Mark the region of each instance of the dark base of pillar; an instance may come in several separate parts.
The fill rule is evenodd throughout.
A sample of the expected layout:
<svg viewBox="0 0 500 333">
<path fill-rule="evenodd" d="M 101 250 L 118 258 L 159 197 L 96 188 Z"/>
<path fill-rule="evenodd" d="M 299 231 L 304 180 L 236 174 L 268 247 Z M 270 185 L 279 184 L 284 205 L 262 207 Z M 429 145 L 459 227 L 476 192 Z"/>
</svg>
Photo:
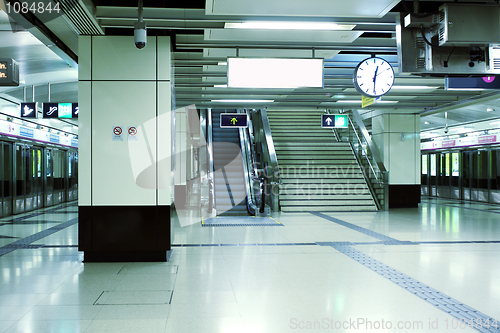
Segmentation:
<svg viewBox="0 0 500 333">
<path fill-rule="evenodd" d="M 418 184 L 414 185 L 389 185 L 389 208 L 417 208 L 420 202 L 421 190 L 421 186 Z"/>
<path fill-rule="evenodd" d="M 138 252 L 129 252 L 125 251 L 121 252 L 102 252 L 84 251 L 84 263 L 95 262 L 162 262 L 169 261 L 171 253 L 171 251 L 160 251 L 156 252 L 152 251 Z"/>
<path fill-rule="evenodd" d="M 186 204 L 187 194 L 187 186 L 185 185 L 175 185 L 174 187 L 174 191 L 175 205 L 178 209 L 182 209 L 185 208 Z"/>
<path fill-rule="evenodd" d="M 168 261 L 171 244 L 170 220 L 171 214 L 171 206 L 79 206 L 79 250 L 84 252 L 84 262 L 112 262 L 161 261 Z"/>
</svg>

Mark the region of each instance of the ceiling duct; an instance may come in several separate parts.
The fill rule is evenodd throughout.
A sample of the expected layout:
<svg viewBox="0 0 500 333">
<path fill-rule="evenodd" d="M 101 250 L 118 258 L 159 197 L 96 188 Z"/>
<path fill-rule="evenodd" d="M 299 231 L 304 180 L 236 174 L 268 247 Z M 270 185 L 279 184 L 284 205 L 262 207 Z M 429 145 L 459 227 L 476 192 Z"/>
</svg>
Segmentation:
<svg viewBox="0 0 500 333">
<path fill-rule="evenodd" d="M 448 46 L 455 47 L 464 46 L 469 47 L 470 45 L 485 46 L 492 44 L 498 44 L 500 40 L 500 7 L 497 5 L 483 5 L 445 4 L 440 7 L 440 21 L 437 27 L 439 44 L 441 46 Z"/>
<path fill-rule="evenodd" d="M 439 14 L 421 18 L 410 15 L 397 17 L 396 30 L 400 73 L 406 73 L 422 75 L 445 76 L 451 75 L 464 76 L 487 76 L 500 74 L 500 48 L 500 5 L 482 5 L 446 4 L 441 6 Z"/>
<path fill-rule="evenodd" d="M 79 35 L 105 35 L 103 30 L 95 18 L 94 14 L 92 12 L 93 4 L 88 0 L 59 0 L 60 7 L 63 12 L 63 16 Z M 90 3 L 87 5 L 86 3 Z"/>
</svg>

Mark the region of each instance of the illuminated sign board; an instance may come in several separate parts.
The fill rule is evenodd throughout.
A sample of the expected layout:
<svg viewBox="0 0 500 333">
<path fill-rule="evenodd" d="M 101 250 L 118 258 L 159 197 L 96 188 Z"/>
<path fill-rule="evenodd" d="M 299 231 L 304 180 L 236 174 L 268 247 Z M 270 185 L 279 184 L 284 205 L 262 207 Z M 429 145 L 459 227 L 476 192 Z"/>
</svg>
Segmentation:
<svg viewBox="0 0 500 333">
<path fill-rule="evenodd" d="M 464 90 L 468 91 L 481 90 L 493 90 L 500 89 L 500 77 L 490 76 L 484 77 L 449 77 L 445 78 L 445 90 Z"/>
<path fill-rule="evenodd" d="M 0 59 L 0 86 L 19 86 L 19 67 L 17 62 L 12 59 Z"/>
<path fill-rule="evenodd" d="M 43 118 L 64 118 L 62 119 L 78 118 L 79 109 L 78 107 L 78 103 L 43 103 Z"/>
<path fill-rule="evenodd" d="M 44 103 L 43 106 L 43 118 L 58 118 L 58 103 Z"/>
<path fill-rule="evenodd" d="M 79 110 L 78 103 L 72 103 L 72 118 L 78 118 Z"/>
<path fill-rule="evenodd" d="M 248 127 L 248 117 L 246 113 L 221 113 L 220 116 L 220 127 L 223 128 L 244 128 Z"/>
<path fill-rule="evenodd" d="M 322 114 L 322 123 L 321 127 L 324 128 L 348 128 L 348 116 L 346 115 L 338 115 L 326 114 Z"/>
<path fill-rule="evenodd" d="M 72 118 L 72 103 L 58 103 L 58 118 Z"/>
<path fill-rule="evenodd" d="M 36 103 L 21 103 L 21 117 L 24 118 L 36 118 L 37 116 Z"/>
</svg>

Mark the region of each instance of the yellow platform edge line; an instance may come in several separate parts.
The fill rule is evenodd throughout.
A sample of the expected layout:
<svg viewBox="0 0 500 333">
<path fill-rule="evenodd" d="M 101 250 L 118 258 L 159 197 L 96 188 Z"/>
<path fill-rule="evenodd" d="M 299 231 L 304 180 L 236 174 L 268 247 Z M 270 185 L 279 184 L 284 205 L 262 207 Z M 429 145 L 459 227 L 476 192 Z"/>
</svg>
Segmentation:
<svg viewBox="0 0 500 333">
<path fill-rule="evenodd" d="M 271 217 L 268 217 L 271 219 L 275 221 L 279 224 L 283 224 L 282 223 Z"/>
</svg>

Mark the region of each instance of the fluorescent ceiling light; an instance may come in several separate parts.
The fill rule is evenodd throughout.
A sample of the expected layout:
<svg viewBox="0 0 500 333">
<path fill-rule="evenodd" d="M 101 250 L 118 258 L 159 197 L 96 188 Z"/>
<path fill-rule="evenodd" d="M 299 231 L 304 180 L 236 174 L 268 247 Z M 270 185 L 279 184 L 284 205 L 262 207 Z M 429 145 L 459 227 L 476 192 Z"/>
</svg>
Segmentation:
<svg viewBox="0 0 500 333">
<path fill-rule="evenodd" d="M 323 70 L 324 68 L 323 59 L 289 59 L 267 58 L 228 58 L 228 69 L 227 73 L 228 79 L 228 87 L 245 88 L 276 88 L 291 89 L 303 87 L 308 87 L 323 88 Z"/>
<path fill-rule="evenodd" d="M 492 108 L 491 108 L 487 108 L 486 111 L 488 112 L 492 112 L 496 110 Z"/>
<path fill-rule="evenodd" d="M 488 89 L 478 88 L 446 88 L 446 90 L 451 91 L 484 91 Z"/>
<path fill-rule="evenodd" d="M 489 125 L 499 125 L 500 123 L 500 121 L 497 121 L 489 123 Z"/>
<path fill-rule="evenodd" d="M 219 60 L 218 65 L 224 66 L 227 65 L 227 62 L 225 62 L 220 61 Z"/>
<path fill-rule="evenodd" d="M 427 124 L 432 124 L 428 121 L 425 121 L 424 124 L 429 125 Z"/>
<path fill-rule="evenodd" d="M 440 87 L 434 86 L 408 86 L 402 85 L 396 86 L 396 85 L 391 88 L 391 89 L 400 90 L 420 90 L 433 89 L 437 89 Z"/>
<path fill-rule="evenodd" d="M 258 100 L 246 99 L 248 100 L 242 99 L 220 99 L 218 100 L 211 100 L 211 102 L 222 103 L 271 103 L 275 101 L 273 100 Z"/>
<path fill-rule="evenodd" d="M 214 85 L 214 88 L 227 88 L 228 86 L 224 84 L 222 85 Z"/>
<path fill-rule="evenodd" d="M 363 102 L 360 100 L 339 100 L 335 103 L 357 103 L 361 104 Z M 400 101 L 377 101 L 374 103 L 379 104 L 395 104 L 399 102 Z"/>
<path fill-rule="evenodd" d="M 428 138 L 437 137 L 439 134 L 433 131 L 434 132 L 422 132 L 421 134 L 421 138 L 426 139 L 424 138 Z"/>
<path fill-rule="evenodd" d="M 259 29 L 282 30 L 352 30 L 356 25 L 343 24 L 339 24 L 331 22 L 289 22 L 281 21 L 247 21 L 249 22 L 229 23 L 225 23 L 225 28 L 230 29 Z"/>
</svg>

